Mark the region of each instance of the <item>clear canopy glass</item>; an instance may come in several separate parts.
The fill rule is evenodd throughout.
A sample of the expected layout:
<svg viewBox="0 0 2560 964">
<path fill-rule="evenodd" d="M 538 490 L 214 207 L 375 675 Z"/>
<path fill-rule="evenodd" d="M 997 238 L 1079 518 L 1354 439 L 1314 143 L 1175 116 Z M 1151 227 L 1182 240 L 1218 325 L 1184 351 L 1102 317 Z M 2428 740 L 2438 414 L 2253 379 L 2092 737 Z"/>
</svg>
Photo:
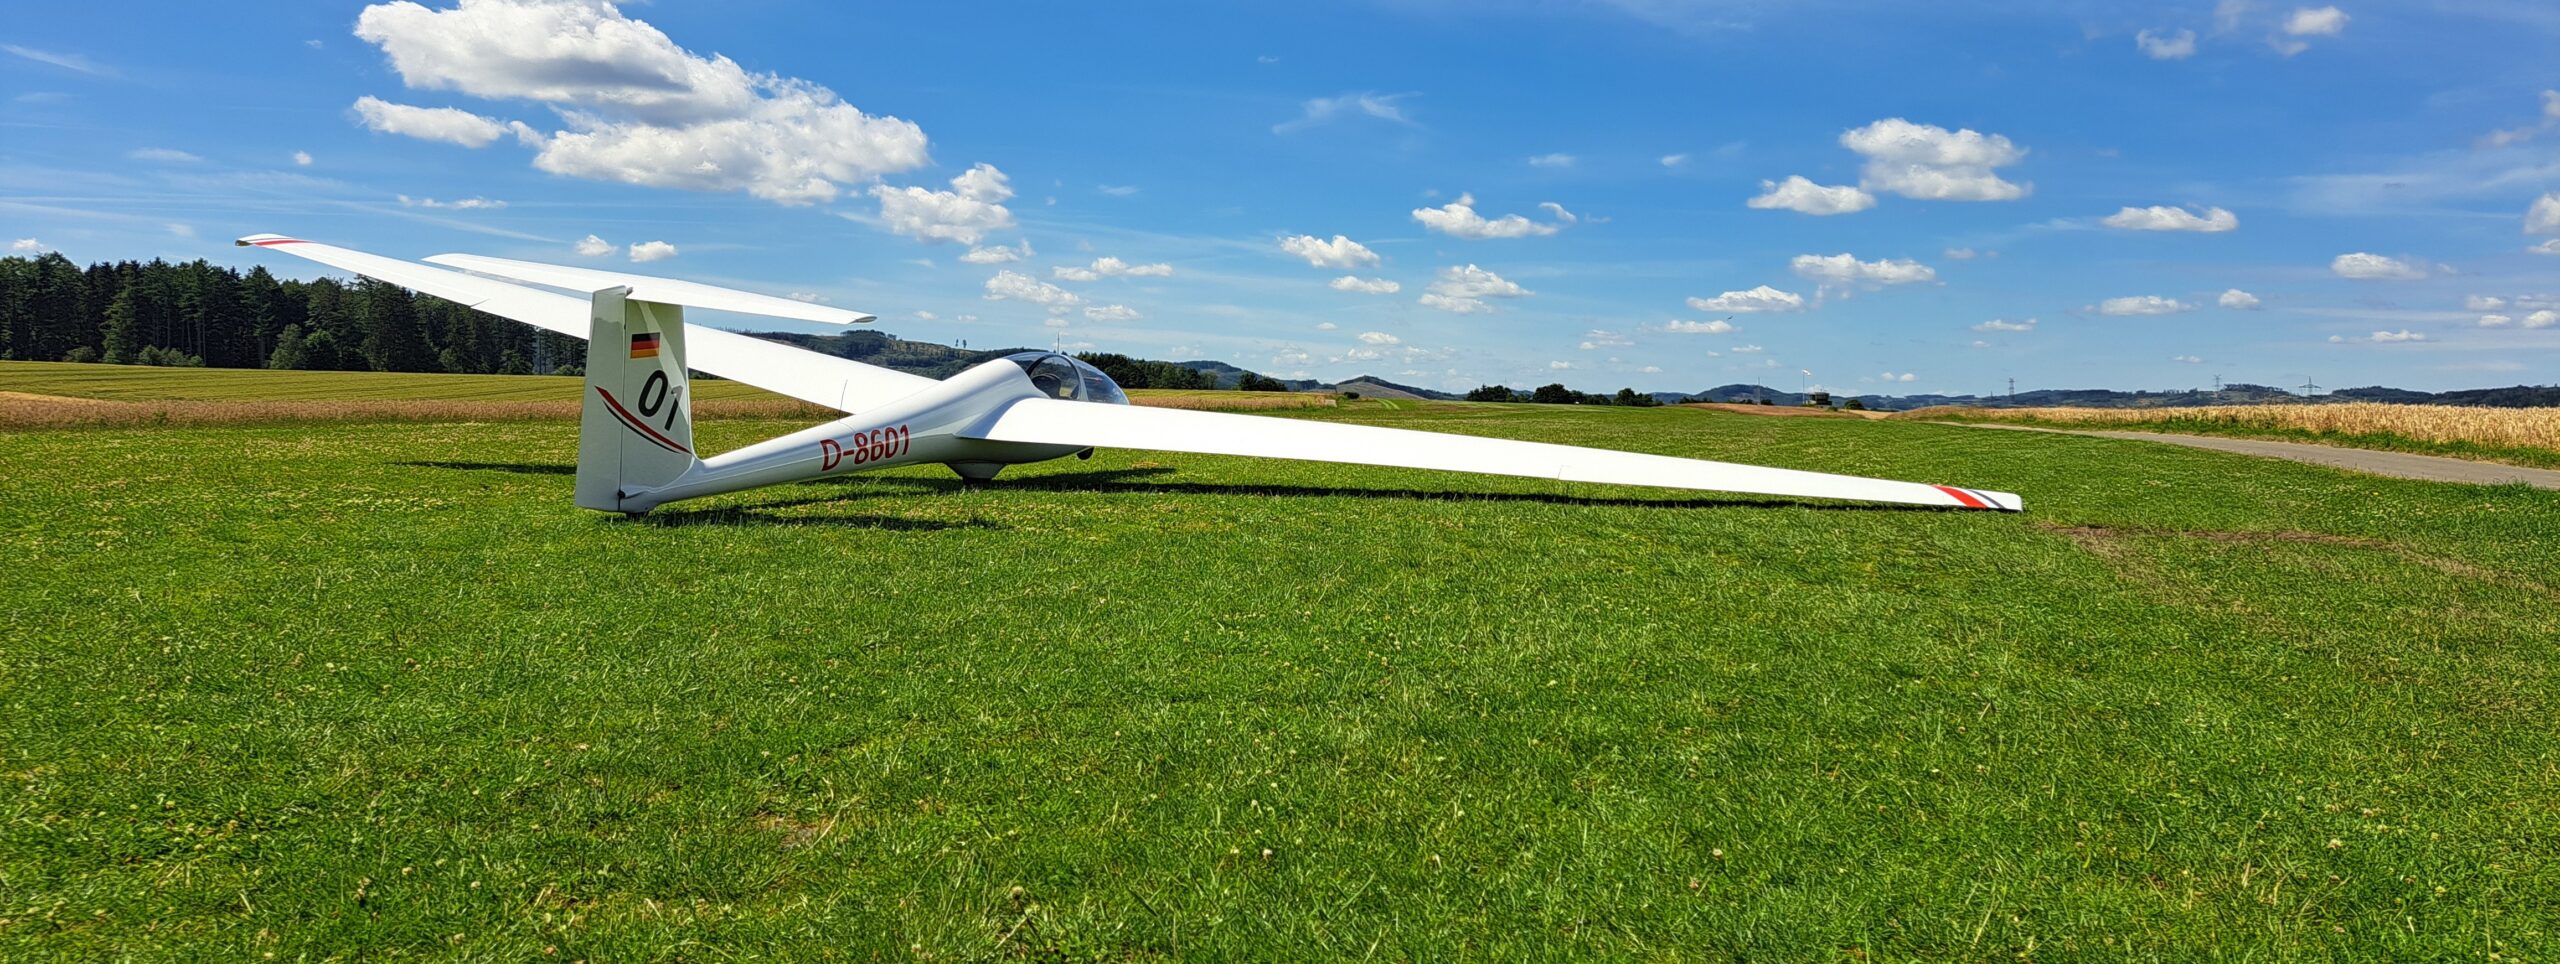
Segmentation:
<svg viewBox="0 0 2560 964">
<path fill-rule="evenodd" d="M 1052 398 L 1124 405 L 1129 404 L 1126 395 L 1116 383 L 1097 368 L 1070 356 L 1054 352 L 1030 351 L 1012 354 L 1006 358 L 1021 367 L 1040 391 Z"/>
</svg>

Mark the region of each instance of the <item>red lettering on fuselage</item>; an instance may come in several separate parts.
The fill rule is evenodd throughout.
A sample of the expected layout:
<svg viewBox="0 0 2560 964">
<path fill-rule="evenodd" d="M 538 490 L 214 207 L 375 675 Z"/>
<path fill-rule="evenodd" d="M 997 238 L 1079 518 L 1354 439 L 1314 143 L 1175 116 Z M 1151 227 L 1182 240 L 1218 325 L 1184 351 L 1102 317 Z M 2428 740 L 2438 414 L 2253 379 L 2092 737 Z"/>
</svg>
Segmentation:
<svg viewBox="0 0 2560 964">
<path fill-rule="evenodd" d="M 899 425 L 852 433 L 841 443 L 834 439 L 820 439 L 822 471 L 833 471 L 846 462 L 858 465 L 904 455 L 911 449 L 912 433 L 907 425 Z"/>
</svg>

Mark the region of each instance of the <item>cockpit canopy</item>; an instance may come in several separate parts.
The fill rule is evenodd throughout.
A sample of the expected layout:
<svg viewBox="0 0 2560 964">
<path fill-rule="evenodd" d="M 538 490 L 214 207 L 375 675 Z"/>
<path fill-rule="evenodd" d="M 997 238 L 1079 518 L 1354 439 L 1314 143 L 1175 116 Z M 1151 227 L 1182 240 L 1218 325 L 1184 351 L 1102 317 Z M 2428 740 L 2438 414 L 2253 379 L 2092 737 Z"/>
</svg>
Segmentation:
<svg viewBox="0 0 2560 964">
<path fill-rule="evenodd" d="M 1020 366 L 1038 389 L 1051 398 L 1124 405 L 1129 404 L 1126 395 L 1114 381 L 1092 365 L 1064 354 L 1042 351 L 1028 351 L 1011 354 L 1007 359 Z"/>
</svg>

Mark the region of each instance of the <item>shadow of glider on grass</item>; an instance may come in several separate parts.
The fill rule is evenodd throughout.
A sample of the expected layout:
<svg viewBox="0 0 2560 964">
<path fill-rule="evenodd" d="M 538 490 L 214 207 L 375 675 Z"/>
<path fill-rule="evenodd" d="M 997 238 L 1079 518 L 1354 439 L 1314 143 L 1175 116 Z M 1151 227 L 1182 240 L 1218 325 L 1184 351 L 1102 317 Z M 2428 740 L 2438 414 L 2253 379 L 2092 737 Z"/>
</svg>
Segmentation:
<svg viewBox="0 0 2560 964">
<path fill-rule="evenodd" d="M 1033 351 L 991 360 L 939 381 L 682 321 L 684 306 L 834 324 L 868 323 L 871 315 L 691 282 L 458 254 L 412 262 L 263 233 L 236 243 L 288 253 L 588 342 L 575 502 L 584 508 L 638 515 L 668 502 L 861 470 L 940 462 L 968 480 L 991 480 L 1004 466 L 1054 459 L 1103 447 L 1306 460 L 1668 488 L 2009 511 L 2023 508 L 2015 494 L 1571 446 L 1240 414 L 1134 407 L 1103 372 L 1064 354 Z M 699 370 L 850 414 L 844 419 L 702 459 L 694 450 L 687 371 Z"/>
</svg>

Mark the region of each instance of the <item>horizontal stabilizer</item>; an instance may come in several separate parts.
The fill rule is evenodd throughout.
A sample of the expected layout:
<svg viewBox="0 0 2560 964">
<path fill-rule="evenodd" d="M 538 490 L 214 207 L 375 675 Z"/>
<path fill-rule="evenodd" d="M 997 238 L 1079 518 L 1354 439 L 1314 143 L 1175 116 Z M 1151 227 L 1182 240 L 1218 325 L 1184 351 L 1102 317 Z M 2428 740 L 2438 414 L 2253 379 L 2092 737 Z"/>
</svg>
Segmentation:
<svg viewBox="0 0 2560 964">
<path fill-rule="evenodd" d="M 861 324 L 875 321 L 875 316 L 812 303 L 686 281 L 569 266 L 554 265 L 464 254 L 442 254 L 423 259 L 430 263 L 516 281 L 587 292 L 616 287 L 630 288 L 626 299 L 829 324 Z"/>
<path fill-rule="evenodd" d="M 811 403 L 848 412 L 864 411 L 903 398 L 938 383 L 927 378 L 697 324 L 685 323 L 688 367 Z M 276 234 L 258 234 L 238 239 L 237 244 L 291 255 L 389 283 L 552 332 L 583 339 L 589 335 L 591 300 L 482 276 Z"/>
</svg>

